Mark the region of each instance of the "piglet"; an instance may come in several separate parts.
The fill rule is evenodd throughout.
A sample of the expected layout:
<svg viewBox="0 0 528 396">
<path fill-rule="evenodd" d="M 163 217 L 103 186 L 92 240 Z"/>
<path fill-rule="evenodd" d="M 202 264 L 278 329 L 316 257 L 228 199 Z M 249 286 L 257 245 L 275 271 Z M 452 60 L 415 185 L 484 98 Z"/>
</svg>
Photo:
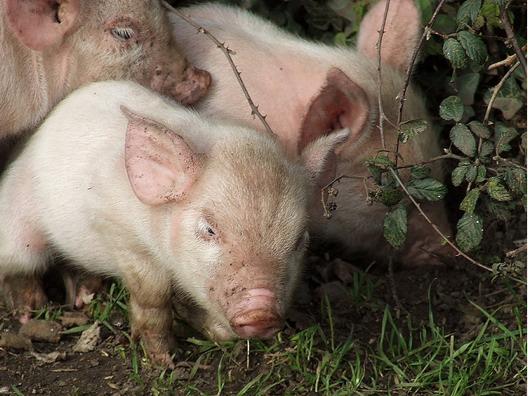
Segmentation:
<svg viewBox="0 0 528 396">
<path fill-rule="evenodd" d="M 217 339 L 270 337 L 280 329 L 300 272 L 303 253 L 307 242 L 308 197 L 318 179 L 330 164 L 334 147 L 348 137 L 347 130 L 321 137 L 304 148 L 299 161 L 290 161 L 277 138 L 243 127 L 209 121 L 134 83 L 121 81 L 95 83 L 75 92 L 57 106 L 8 169 L 0 185 L 0 215 L 4 225 L 0 230 L 0 277 L 40 275 L 47 267 L 51 256 L 59 253 L 87 272 L 122 278 L 130 293 L 130 312 L 133 335 L 142 339 L 151 358 L 159 364 L 171 366 L 171 295 L 174 290 L 206 311 L 207 333 Z"/>
<path fill-rule="evenodd" d="M 376 45 L 386 5 L 382 0 L 368 12 L 361 24 L 358 38 L 357 49 L 328 46 L 303 40 L 242 9 L 216 4 L 206 4 L 179 9 L 233 50 L 233 58 L 254 101 L 267 119 L 271 127 L 292 154 L 300 153 L 312 140 L 340 128 L 349 128 L 351 132 L 347 141 L 337 149 L 337 175 L 369 176 L 363 161 L 377 154 L 382 147 L 378 126 L 378 82 Z M 351 178 L 338 184 L 337 210 L 330 221 L 323 217 L 323 209 L 319 198 L 312 205 L 314 231 L 325 239 L 340 242 L 346 252 L 367 251 L 375 257 L 383 258 L 389 252 L 383 238 L 383 219 L 387 209 L 381 204 L 370 205 L 366 199 L 363 181 Z M 172 13 L 173 32 L 176 41 L 190 61 L 200 67 L 208 67 L 215 82 L 207 99 L 198 107 L 204 114 L 228 120 L 235 120 L 260 131 L 264 130 L 260 122 L 251 115 L 246 100 L 221 51 L 206 37 L 176 15 Z M 383 84 L 382 98 L 384 113 L 391 122 L 385 122 L 385 139 L 388 150 L 395 150 L 397 135 L 393 127 L 397 119 L 397 97 L 403 86 L 404 74 L 421 30 L 419 13 L 413 0 L 391 0 L 381 53 L 382 57 Z M 435 257 L 429 253 L 443 250 L 439 238 L 428 224 L 416 213 L 411 213 L 408 241 L 398 258 L 407 265 L 435 262 Z M 440 154 L 439 138 L 431 128 L 401 147 L 401 165 L 417 163 Z M 407 94 L 403 120 L 429 119 L 422 96 L 411 86 Z M 441 204 L 424 206 L 441 228 L 447 229 L 445 209 Z M 434 163 L 434 176 L 441 177 L 441 168 Z M 320 186 L 332 179 L 327 177 Z"/>
<path fill-rule="evenodd" d="M 0 53 L 2 57 L 0 64 L 0 139 L 34 128 L 54 106 L 60 100 L 77 87 L 93 81 L 117 79 L 130 79 L 170 96 L 184 104 L 193 104 L 207 92 L 211 77 L 207 72 L 190 66 L 179 52 L 172 39 L 165 10 L 159 0 L 2 0 L 0 4 Z"/>
</svg>

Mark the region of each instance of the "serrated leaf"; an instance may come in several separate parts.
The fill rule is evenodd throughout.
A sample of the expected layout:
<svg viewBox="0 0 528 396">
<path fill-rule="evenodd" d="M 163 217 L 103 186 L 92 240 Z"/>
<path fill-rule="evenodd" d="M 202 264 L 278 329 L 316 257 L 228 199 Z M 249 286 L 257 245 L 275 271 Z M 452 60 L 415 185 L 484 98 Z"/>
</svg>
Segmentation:
<svg viewBox="0 0 528 396">
<path fill-rule="evenodd" d="M 377 184 L 381 184 L 382 177 L 382 173 L 383 173 L 381 169 L 375 166 L 370 166 L 370 165 L 366 167 L 370 173 Z"/>
<path fill-rule="evenodd" d="M 527 186 L 526 172 L 522 169 L 518 168 L 508 168 L 506 173 L 505 178 L 506 183 L 510 190 L 519 195 L 526 194 Z"/>
<path fill-rule="evenodd" d="M 474 105 L 474 97 L 480 81 L 480 73 L 467 73 L 460 76 L 456 78 L 456 84 L 458 95 L 461 99 L 464 105 Z"/>
<path fill-rule="evenodd" d="M 474 157 L 476 153 L 477 147 L 475 138 L 468 128 L 463 124 L 457 123 L 451 130 L 450 134 L 450 138 L 453 144 L 463 153 L 469 157 Z"/>
<path fill-rule="evenodd" d="M 481 10 L 481 14 L 486 20 L 487 25 L 491 28 L 496 27 L 501 27 L 501 22 L 499 17 L 500 13 L 500 9 L 497 3 L 493 0 L 485 0 L 482 6 Z"/>
<path fill-rule="evenodd" d="M 486 166 L 482 165 L 479 165 L 477 169 L 477 174 L 475 180 L 476 183 L 481 183 L 486 179 L 487 171 Z"/>
<path fill-rule="evenodd" d="M 518 136 L 518 133 L 515 128 L 506 126 L 502 123 L 497 123 L 495 127 L 495 147 L 498 155 L 503 152 L 511 150 L 510 142 Z"/>
<path fill-rule="evenodd" d="M 467 252 L 472 250 L 479 246 L 482 240 L 483 232 L 483 224 L 482 220 L 480 216 L 476 214 L 465 213 L 459 221 L 457 225 L 457 230 L 456 241 L 461 250 Z"/>
<path fill-rule="evenodd" d="M 429 177 L 431 173 L 431 169 L 429 167 L 422 165 L 416 165 L 411 168 L 411 177 L 414 179 L 423 179 Z"/>
<path fill-rule="evenodd" d="M 466 181 L 469 183 L 473 183 L 476 179 L 478 171 L 478 167 L 474 165 L 470 165 L 466 174 Z"/>
<path fill-rule="evenodd" d="M 480 37 L 473 34 L 468 31 L 460 31 L 457 35 L 458 40 L 466 52 L 466 53 L 471 60 L 479 65 L 484 64 L 487 59 L 488 55 L 486 46 Z"/>
<path fill-rule="evenodd" d="M 489 196 L 493 199 L 500 202 L 511 201 L 512 197 L 511 195 L 504 186 L 499 178 L 495 177 L 491 177 L 488 181 L 487 186 L 487 191 Z"/>
<path fill-rule="evenodd" d="M 488 139 L 491 137 L 491 133 L 489 129 L 484 124 L 480 122 L 475 120 L 476 121 L 471 121 L 468 125 L 471 131 L 477 136 L 484 139 Z"/>
<path fill-rule="evenodd" d="M 461 99 L 457 96 L 450 96 L 442 101 L 440 105 L 440 109 L 439 113 L 441 118 L 445 120 L 453 120 L 458 122 L 462 119 L 464 112 L 464 106 Z"/>
<path fill-rule="evenodd" d="M 399 248 L 403 246 L 405 242 L 407 234 L 407 209 L 402 205 L 400 205 L 394 209 L 386 214 L 384 221 L 384 236 L 387 241 L 395 248 Z"/>
<path fill-rule="evenodd" d="M 461 69 L 466 66 L 468 62 L 468 58 L 464 49 L 460 42 L 453 38 L 448 38 L 444 43 L 443 47 L 443 51 L 444 55 L 451 63 L 454 69 Z"/>
<path fill-rule="evenodd" d="M 403 143 L 407 143 L 408 140 L 413 138 L 423 132 L 427 130 L 428 126 L 428 122 L 425 120 L 413 120 L 403 123 L 400 127 L 399 140 Z"/>
<path fill-rule="evenodd" d="M 469 24 L 468 23 L 472 24 L 476 19 L 479 14 L 481 7 L 481 0 L 467 0 L 462 4 L 458 10 L 456 18 L 459 25 Z"/>
<path fill-rule="evenodd" d="M 484 141 L 482 144 L 480 153 L 480 157 L 483 158 L 484 158 L 492 154 L 493 153 L 495 148 L 493 143 L 490 141 Z"/>
<path fill-rule="evenodd" d="M 470 165 L 469 161 L 461 161 L 457 167 L 453 170 L 451 178 L 452 178 L 452 184 L 456 187 L 460 186 L 464 180 L 469 169 Z"/>
<path fill-rule="evenodd" d="M 432 178 L 426 178 L 424 179 L 415 179 L 411 180 L 407 186 L 409 193 L 415 198 L 419 200 L 438 201 L 444 198 L 447 193 L 447 188 L 440 182 Z"/>
<path fill-rule="evenodd" d="M 378 167 L 384 170 L 395 166 L 394 162 L 390 159 L 389 159 L 387 155 L 377 155 L 376 157 L 370 158 L 366 161 L 367 165 L 374 166 Z"/>
<path fill-rule="evenodd" d="M 471 190 L 467 193 L 467 194 L 463 200 L 460 205 L 460 210 L 464 211 L 464 212 L 472 214 L 474 211 L 478 200 L 480 195 L 480 190 L 479 188 L 475 188 Z"/>
<path fill-rule="evenodd" d="M 403 196 L 402 190 L 396 187 L 388 186 L 383 187 L 378 195 L 378 200 L 387 207 L 391 207 L 397 204 L 402 200 Z"/>
</svg>

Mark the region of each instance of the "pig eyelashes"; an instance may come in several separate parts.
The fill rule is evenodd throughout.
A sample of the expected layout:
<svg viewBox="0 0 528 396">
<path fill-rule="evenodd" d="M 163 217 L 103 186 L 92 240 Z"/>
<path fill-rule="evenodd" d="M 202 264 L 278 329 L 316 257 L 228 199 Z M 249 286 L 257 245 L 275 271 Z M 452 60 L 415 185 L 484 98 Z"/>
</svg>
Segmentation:
<svg viewBox="0 0 528 396">
<path fill-rule="evenodd" d="M 130 27 L 116 27 L 111 29 L 111 33 L 114 37 L 115 38 L 122 41 L 127 41 L 135 36 L 135 34 L 136 34 L 134 29 Z"/>
<path fill-rule="evenodd" d="M 200 238 L 207 241 L 211 241 L 217 239 L 218 237 L 216 232 L 213 226 L 208 223 L 205 219 L 201 218 L 198 223 L 198 228 L 197 232 Z"/>
</svg>

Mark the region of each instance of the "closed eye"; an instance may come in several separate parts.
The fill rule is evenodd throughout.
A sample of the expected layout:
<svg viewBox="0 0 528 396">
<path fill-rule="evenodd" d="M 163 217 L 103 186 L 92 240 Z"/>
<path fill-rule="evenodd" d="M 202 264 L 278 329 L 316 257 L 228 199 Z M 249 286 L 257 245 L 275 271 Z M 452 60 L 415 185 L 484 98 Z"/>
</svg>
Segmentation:
<svg viewBox="0 0 528 396">
<path fill-rule="evenodd" d="M 111 30 L 112 35 L 117 39 L 119 40 L 126 41 L 134 37 L 135 33 L 134 29 L 133 29 L 129 27 L 116 27 Z"/>
</svg>

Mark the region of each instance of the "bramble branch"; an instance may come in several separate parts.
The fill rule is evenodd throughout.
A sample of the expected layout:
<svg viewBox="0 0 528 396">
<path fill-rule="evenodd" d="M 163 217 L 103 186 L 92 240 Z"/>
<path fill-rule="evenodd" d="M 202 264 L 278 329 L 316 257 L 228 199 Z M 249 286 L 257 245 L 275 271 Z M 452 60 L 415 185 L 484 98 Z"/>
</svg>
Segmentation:
<svg viewBox="0 0 528 396">
<path fill-rule="evenodd" d="M 379 90 L 378 95 L 379 117 L 379 127 L 381 143 L 384 150 L 386 149 L 384 132 L 384 128 L 383 124 L 386 117 L 384 113 L 382 101 L 382 87 L 383 83 L 382 78 L 382 59 L 381 55 L 383 36 L 385 32 L 385 27 L 388 15 L 390 4 L 390 0 L 387 0 L 385 6 L 384 14 L 381 26 L 379 32 L 378 40 L 376 45 L 377 51 L 378 65 L 377 69 L 378 73 L 378 86 Z"/>
<path fill-rule="evenodd" d="M 211 40 L 223 53 L 227 59 L 246 98 L 251 109 L 251 114 L 259 119 L 267 132 L 273 136 L 276 136 L 266 120 L 266 116 L 260 112 L 258 106 L 254 103 L 242 78 L 241 73 L 238 69 L 232 57 L 234 51 L 226 46 L 225 43 L 220 42 L 212 33 L 195 22 L 187 15 L 176 9 L 166 2 L 162 2 L 166 8 L 177 15 L 190 25 L 194 27 L 199 33 L 203 34 Z"/>
<path fill-rule="evenodd" d="M 527 72 L 526 58 L 514 34 L 513 29 L 509 20 L 508 11 L 508 5 L 501 9 L 500 14 L 500 19 L 503 25 L 507 35 L 509 41 L 512 45 L 517 56 L 518 60 L 522 66 L 525 76 Z"/>
<path fill-rule="evenodd" d="M 508 78 L 510 77 L 520 64 L 518 60 L 508 71 L 503 77 L 498 84 L 494 87 L 493 92 L 487 107 L 483 123 L 486 125 L 488 124 L 489 116 L 490 116 L 492 107 L 496 99 L 499 92 L 502 88 Z"/>
</svg>

